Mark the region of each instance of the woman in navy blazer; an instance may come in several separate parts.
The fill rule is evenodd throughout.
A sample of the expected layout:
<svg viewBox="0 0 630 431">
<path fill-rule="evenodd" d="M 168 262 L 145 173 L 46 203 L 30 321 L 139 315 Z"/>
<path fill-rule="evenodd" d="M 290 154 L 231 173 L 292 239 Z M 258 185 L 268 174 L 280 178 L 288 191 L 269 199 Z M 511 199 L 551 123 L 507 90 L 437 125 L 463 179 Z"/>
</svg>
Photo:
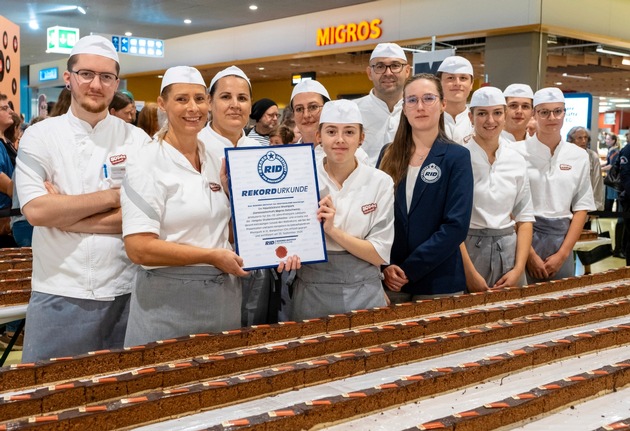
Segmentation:
<svg viewBox="0 0 630 431">
<path fill-rule="evenodd" d="M 443 92 L 439 79 L 430 74 L 419 74 L 408 79 L 404 87 L 402 116 L 394 141 L 384 150 L 380 168 L 393 177 L 396 186 L 395 199 L 395 236 L 391 254 L 390 265 L 384 269 L 384 283 L 391 292 L 400 292 L 389 295 L 394 302 L 424 297 L 449 295 L 465 291 L 466 281 L 459 246 L 465 240 L 470 222 L 474 183 L 470 155 L 467 149 L 451 141 L 445 136 L 443 114 L 445 107 Z"/>
</svg>

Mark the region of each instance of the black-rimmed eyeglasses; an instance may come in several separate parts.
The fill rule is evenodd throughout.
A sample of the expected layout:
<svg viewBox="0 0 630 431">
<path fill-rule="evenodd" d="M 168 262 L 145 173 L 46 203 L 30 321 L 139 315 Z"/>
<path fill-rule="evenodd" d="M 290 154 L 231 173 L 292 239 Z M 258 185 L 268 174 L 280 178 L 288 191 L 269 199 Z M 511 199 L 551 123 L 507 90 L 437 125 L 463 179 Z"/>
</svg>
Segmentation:
<svg viewBox="0 0 630 431">
<path fill-rule="evenodd" d="M 95 72 L 90 70 L 82 69 L 75 71 L 69 71 L 72 73 L 77 75 L 82 84 L 86 84 L 92 82 L 96 76 L 100 76 L 99 77 L 101 84 L 105 86 L 109 86 L 113 84 L 118 80 L 118 76 L 116 74 L 105 72 Z"/>
</svg>

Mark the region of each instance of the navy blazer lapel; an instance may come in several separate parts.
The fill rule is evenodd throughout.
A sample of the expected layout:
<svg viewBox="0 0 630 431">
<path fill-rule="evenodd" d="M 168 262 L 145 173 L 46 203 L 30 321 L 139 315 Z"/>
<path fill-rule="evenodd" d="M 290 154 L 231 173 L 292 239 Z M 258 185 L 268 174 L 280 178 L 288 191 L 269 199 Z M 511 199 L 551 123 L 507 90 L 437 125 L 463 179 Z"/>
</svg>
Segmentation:
<svg viewBox="0 0 630 431">
<path fill-rule="evenodd" d="M 444 155 L 449 144 L 443 144 L 437 139 L 422 166 L 419 174 L 416 180 L 409 212 L 410 215 L 417 207 L 428 184 L 428 183 L 422 180 L 422 173 L 425 168 L 426 167 L 433 163 L 440 167 Z"/>
<path fill-rule="evenodd" d="M 404 224 L 405 228 L 408 223 L 408 216 L 406 200 L 406 175 L 401 181 L 397 187 L 395 193 L 395 213 L 396 217 L 400 217 L 400 219 Z"/>
</svg>

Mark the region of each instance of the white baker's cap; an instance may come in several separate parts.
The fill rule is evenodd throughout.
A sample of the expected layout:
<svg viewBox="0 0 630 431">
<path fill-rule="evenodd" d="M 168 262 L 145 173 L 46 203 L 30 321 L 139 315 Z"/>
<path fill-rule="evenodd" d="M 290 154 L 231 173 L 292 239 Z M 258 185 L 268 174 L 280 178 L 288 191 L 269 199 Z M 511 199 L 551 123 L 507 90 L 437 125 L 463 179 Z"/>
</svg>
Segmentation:
<svg viewBox="0 0 630 431">
<path fill-rule="evenodd" d="M 79 39 L 72 49 L 70 55 L 71 56 L 81 54 L 88 54 L 99 55 L 113 60 L 119 63 L 118 55 L 111 41 L 99 35 L 89 35 Z"/>
<path fill-rule="evenodd" d="M 349 100 L 341 99 L 342 100 L 331 101 L 325 104 L 324 105 L 321 113 L 319 122 L 320 124 L 327 123 L 354 124 L 363 124 L 363 119 L 357 104 Z"/>
<path fill-rule="evenodd" d="M 213 78 L 208 88 L 212 89 L 215 83 L 220 79 L 227 76 L 237 76 L 242 78 L 246 80 L 251 90 L 251 84 L 249 79 L 245 73 L 239 68 L 235 66 L 231 66 L 225 69 L 224 69 L 216 74 Z"/>
<path fill-rule="evenodd" d="M 205 83 L 201 74 L 196 68 L 188 66 L 176 66 L 170 68 L 164 73 L 161 84 L 160 93 L 169 85 L 177 83 L 192 84 L 199 84 L 205 87 Z"/>
<path fill-rule="evenodd" d="M 372 52 L 370 59 L 371 60 L 375 58 L 397 58 L 407 62 L 407 59 L 403 49 L 397 44 L 393 43 L 379 43 Z"/>
<path fill-rule="evenodd" d="M 477 89 L 474 93 L 473 93 L 469 107 L 485 107 L 501 105 L 506 105 L 506 100 L 503 94 L 499 88 L 488 86 Z"/>
<path fill-rule="evenodd" d="M 452 74 L 468 74 L 474 77 L 474 73 L 472 65 L 469 60 L 463 57 L 457 56 L 450 56 L 443 60 L 441 64 L 438 69 L 438 72 L 444 72 Z"/>
<path fill-rule="evenodd" d="M 539 90 L 534 94 L 533 103 L 534 107 L 540 104 L 545 103 L 564 103 L 565 101 L 564 95 L 560 89 L 555 87 L 548 87 Z"/>
<path fill-rule="evenodd" d="M 530 86 L 526 84 L 522 84 L 514 83 L 516 84 L 511 84 L 505 88 L 503 94 L 506 98 L 509 97 L 516 97 L 534 99 L 534 94 Z"/>
<path fill-rule="evenodd" d="M 329 100 L 331 99 L 327 90 L 322 84 L 315 80 L 304 80 L 297 84 L 293 89 L 290 100 L 290 104 L 292 105 L 292 102 L 295 96 L 302 93 L 311 92 L 317 93 Z"/>
</svg>

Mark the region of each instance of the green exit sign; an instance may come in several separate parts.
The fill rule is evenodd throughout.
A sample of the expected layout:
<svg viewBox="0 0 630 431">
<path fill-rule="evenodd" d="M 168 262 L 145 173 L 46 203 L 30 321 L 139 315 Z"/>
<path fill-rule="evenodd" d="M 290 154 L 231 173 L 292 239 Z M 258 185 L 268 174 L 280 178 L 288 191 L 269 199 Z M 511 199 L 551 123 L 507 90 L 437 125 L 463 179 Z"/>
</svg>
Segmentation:
<svg viewBox="0 0 630 431">
<path fill-rule="evenodd" d="M 47 28 L 47 46 L 46 53 L 58 53 L 69 54 L 77 41 L 79 40 L 79 28 L 71 28 L 58 26 Z"/>
</svg>

